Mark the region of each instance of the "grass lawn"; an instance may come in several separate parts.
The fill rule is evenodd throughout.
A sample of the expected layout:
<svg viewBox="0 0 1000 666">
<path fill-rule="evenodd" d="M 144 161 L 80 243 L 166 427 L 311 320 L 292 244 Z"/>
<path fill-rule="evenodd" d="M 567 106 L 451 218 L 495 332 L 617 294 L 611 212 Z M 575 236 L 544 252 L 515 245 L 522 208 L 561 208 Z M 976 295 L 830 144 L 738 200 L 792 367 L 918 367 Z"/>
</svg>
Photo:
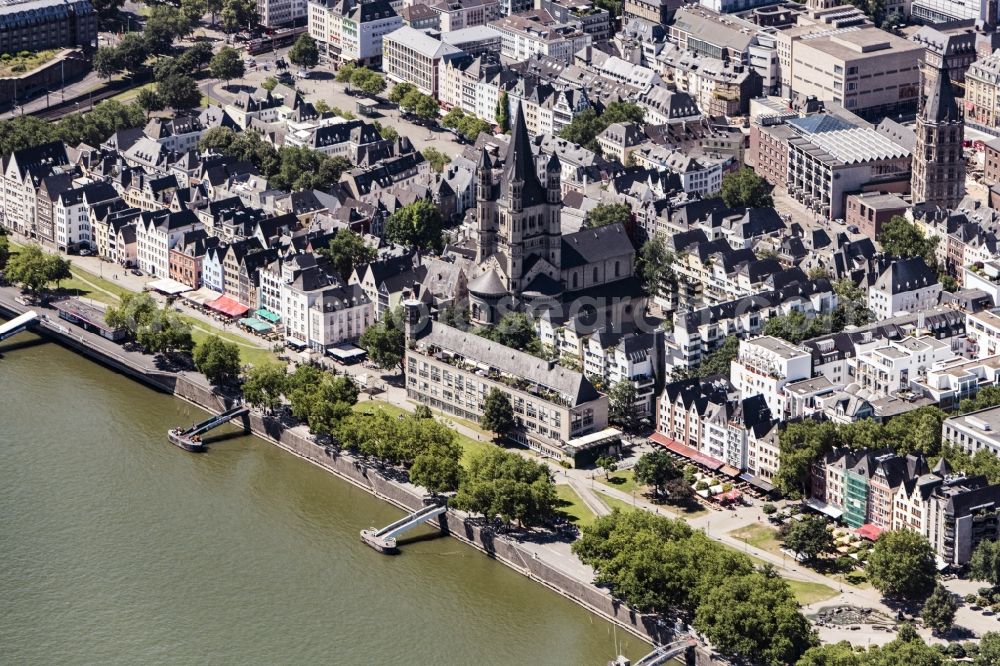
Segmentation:
<svg viewBox="0 0 1000 666">
<path fill-rule="evenodd" d="M 557 512 L 564 514 L 569 521 L 579 527 L 587 526 L 593 523 L 596 517 L 592 511 L 585 505 L 580 497 L 572 488 L 567 485 L 556 485 L 555 488 L 558 499 L 556 503 L 557 507 Z"/>
<path fill-rule="evenodd" d="M 781 543 L 778 538 L 777 530 L 763 525 L 753 524 L 731 531 L 729 534 L 735 538 L 745 542 L 749 545 L 774 554 L 781 555 Z"/>
<path fill-rule="evenodd" d="M 603 473 L 599 473 L 595 480 L 618 489 L 619 490 L 630 493 L 633 491 L 639 492 L 645 490 L 646 486 L 638 483 L 634 477 L 634 471 L 631 469 L 612 473 L 608 478 Z"/>
<path fill-rule="evenodd" d="M 51 60 L 59 53 L 59 49 L 53 49 L 29 53 L 24 57 L 14 54 L 3 53 L 0 59 L 0 76 L 5 77 L 15 76 L 28 72 L 45 63 Z"/>
<path fill-rule="evenodd" d="M 239 347 L 241 363 L 257 366 L 271 362 L 278 362 L 277 355 L 269 348 L 263 348 L 255 346 L 243 337 L 228 333 L 215 328 L 198 319 L 184 315 L 179 315 L 181 319 L 190 325 L 192 329 L 192 337 L 196 345 L 203 342 L 213 334 L 228 342 L 234 343 Z"/>
<path fill-rule="evenodd" d="M 808 582 L 785 579 L 799 603 L 803 605 L 808 605 L 830 599 L 837 595 L 838 591 L 830 587 L 820 583 Z"/>
<path fill-rule="evenodd" d="M 384 401 L 366 399 L 358 402 L 354 407 L 354 411 L 361 413 L 373 413 L 378 410 L 384 410 L 390 417 L 405 416 L 413 413 L 402 408 Z M 462 446 L 463 452 L 461 464 L 467 467 L 472 456 L 476 453 L 495 446 L 487 441 L 476 441 L 459 432 L 454 431 L 458 442 Z"/>
<path fill-rule="evenodd" d="M 618 509 L 623 512 L 642 510 L 629 503 L 597 491 L 596 496 L 611 509 Z"/>
<path fill-rule="evenodd" d="M 108 99 L 125 104 L 132 102 L 137 98 L 141 90 L 148 89 L 154 89 L 156 84 L 155 82 L 150 82 L 124 91 L 113 96 Z"/>
</svg>

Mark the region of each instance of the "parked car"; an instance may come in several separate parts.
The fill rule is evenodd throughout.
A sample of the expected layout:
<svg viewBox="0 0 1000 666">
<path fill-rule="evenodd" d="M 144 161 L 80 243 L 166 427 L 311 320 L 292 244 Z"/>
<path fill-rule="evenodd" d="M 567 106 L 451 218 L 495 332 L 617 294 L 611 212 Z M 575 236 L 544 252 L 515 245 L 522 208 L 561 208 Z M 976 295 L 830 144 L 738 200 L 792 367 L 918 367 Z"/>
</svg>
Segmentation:
<svg viewBox="0 0 1000 666">
<path fill-rule="evenodd" d="M 82 248 L 79 252 L 80 256 L 89 256 L 92 254 L 91 250 L 90 250 L 86 248 Z"/>
<path fill-rule="evenodd" d="M 134 275 L 139 277 L 143 276 L 143 272 L 137 268 L 133 268 L 130 272 Z"/>
<path fill-rule="evenodd" d="M 297 72 L 297 76 L 302 79 L 307 79 L 311 78 L 311 73 L 307 70 L 300 70 Z"/>
</svg>

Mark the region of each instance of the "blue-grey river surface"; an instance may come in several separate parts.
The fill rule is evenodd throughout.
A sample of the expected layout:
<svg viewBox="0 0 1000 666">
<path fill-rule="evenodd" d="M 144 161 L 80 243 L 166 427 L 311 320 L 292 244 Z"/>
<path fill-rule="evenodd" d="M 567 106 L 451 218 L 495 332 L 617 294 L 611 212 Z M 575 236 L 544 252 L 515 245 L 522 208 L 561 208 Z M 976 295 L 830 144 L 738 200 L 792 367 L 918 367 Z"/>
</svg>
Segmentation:
<svg viewBox="0 0 1000 666">
<path fill-rule="evenodd" d="M 158 393 L 57 346 L 22 333 L 0 346 L 0 664 L 72 665 L 218 664 L 601 665 L 614 656 L 616 639 L 634 660 L 647 646 L 563 598 L 452 539 L 442 538 L 407 543 L 398 557 L 382 556 L 359 542 L 359 529 L 392 521 L 401 513 L 342 481 L 258 439 L 240 436 L 217 444 L 205 455 L 189 454 L 167 443 L 167 428 L 196 420 L 202 413 L 177 399 Z"/>
</svg>

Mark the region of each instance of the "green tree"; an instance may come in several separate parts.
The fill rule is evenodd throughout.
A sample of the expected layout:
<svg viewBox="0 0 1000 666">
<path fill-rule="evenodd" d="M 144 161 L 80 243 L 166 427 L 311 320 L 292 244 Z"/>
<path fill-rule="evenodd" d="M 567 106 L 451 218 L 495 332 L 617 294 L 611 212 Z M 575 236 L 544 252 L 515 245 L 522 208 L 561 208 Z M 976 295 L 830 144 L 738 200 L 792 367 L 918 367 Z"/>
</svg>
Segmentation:
<svg viewBox="0 0 1000 666">
<path fill-rule="evenodd" d="M 402 372 L 403 368 L 405 338 L 401 308 L 391 311 L 386 311 L 378 322 L 368 328 L 361 336 L 359 341 L 360 345 L 367 351 L 369 359 L 379 367 L 386 370 L 397 368 Z"/>
<path fill-rule="evenodd" d="M 335 78 L 336 81 L 350 85 L 353 76 L 358 67 L 354 62 L 344 62 L 339 68 L 336 73 Z M 416 90 L 415 85 L 412 90 Z"/>
<path fill-rule="evenodd" d="M 505 393 L 496 388 L 492 388 L 484 400 L 482 417 L 480 419 L 480 426 L 487 431 L 493 432 L 495 438 L 499 438 L 511 432 L 515 426 L 515 421 L 511 402 Z"/>
<path fill-rule="evenodd" d="M 923 605 L 921 616 L 924 620 L 925 625 L 931 628 L 935 634 L 945 633 L 952 628 L 958 605 L 953 594 L 946 590 L 939 582 Z"/>
<path fill-rule="evenodd" d="M 602 455 L 595 460 L 595 465 L 604 470 L 604 472 L 606 479 L 610 479 L 610 474 L 616 471 L 618 467 L 616 459 L 612 456 Z"/>
<path fill-rule="evenodd" d="M 666 247 L 665 237 L 661 234 L 657 234 L 642 245 L 636 257 L 636 272 L 642 280 L 646 292 L 652 296 L 659 297 L 665 296 L 674 291 L 677 285 L 677 278 L 673 268 L 676 258 Z"/>
<path fill-rule="evenodd" d="M 92 65 L 95 72 L 101 77 L 110 80 L 114 74 L 118 73 L 122 68 L 118 50 L 113 47 L 99 47 L 94 54 L 92 61 Z"/>
<path fill-rule="evenodd" d="M 21 284 L 24 289 L 33 294 L 38 294 L 53 282 L 58 282 L 71 276 L 70 269 L 70 262 L 56 255 L 49 255 L 43 252 L 40 246 L 35 244 L 29 244 L 8 258 L 5 271 L 6 278 L 11 282 Z"/>
<path fill-rule="evenodd" d="M 431 166 L 432 170 L 438 173 L 443 172 L 445 168 L 450 161 L 450 158 L 442 152 L 434 148 L 431 147 L 421 150 L 421 153 Z"/>
<path fill-rule="evenodd" d="M 630 380 L 625 379 L 616 383 L 608 392 L 609 408 L 609 420 L 618 425 L 627 432 L 631 432 L 635 430 L 638 424 L 638 419 L 636 413 L 636 404 L 638 400 L 638 394 L 635 387 Z"/>
<path fill-rule="evenodd" d="M 837 439 L 837 428 L 832 422 L 805 421 L 789 423 L 779 435 L 779 469 L 775 484 L 788 496 L 802 496 L 807 492 L 812 464 L 835 446 Z"/>
<path fill-rule="evenodd" d="M 833 535 L 827 528 L 826 521 L 822 518 L 815 516 L 796 521 L 792 521 L 783 537 L 784 545 L 808 561 L 813 560 L 822 554 L 832 552 L 835 547 Z"/>
<path fill-rule="evenodd" d="M 874 546 L 869 556 L 866 572 L 871 584 L 886 597 L 913 601 L 926 598 L 934 588 L 936 577 L 934 551 L 927 539 L 918 533 L 910 530 L 896 530 L 883 533 Z"/>
<path fill-rule="evenodd" d="M 393 87 L 388 96 L 389 101 L 394 104 L 400 105 L 404 98 L 411 93 L 416 93 L 417 89 L 415 85 L 411 83 L 396 83 Z"/>
<path fill-rule="evenodd" d="M 1000 586 L 1000 541 L 990 540 L 982 540 L 974 550 L 969 565 L 969 577 L 975 580 L 986 581 L 995 587 Z"/>
<path fill-rule="evenodd" d="M 438 102 L 434 97 L 427 95 L 422 95 L 414 106 L 413 111 L 421 120 L 428 123 L 434 120 L 438 117 L 440 109 Z"/>
<path fill-rule="evenodd" d="M 286 390 L 288 376 L 284 366 L 274 363 L 266 363 L 249 369 L 244 379 L 242 390 L 245 401 L 269 414 L 273 413 L 281 404 L 281 397 Z"/>
<path fill-rule="evenodd" d="M 540 352 L 541 344 L 537 334 L 534 321 L 525 313 L 519 312 L 508 312 L 503 315 L 497 324 L 488 330 L 488 337 L 501 345 L 535 354 Z"/>
<path fill-rule="evenodd" d="M 462 479 L 458 492 L 452 503 L 458 508 L 490 518 L 499 518 L 508 524 L 515 521 L 521 526 L 530 527 L 544 524 L 553 518 L 556 499 L 555 489 L 546 466 L 498 448 L 490 448 L 474 454 L 470 460 L 467 472 Z"/>
<path fill-rule="evenodd" d="M 175 352 L 190 352 L 194 346 L 190 326 L 179 317 L 177 313 L 165 307 L 161 309 L 156 309 L 140 326 L 135 336 L 137 343 L 153 354 L 171 354 Z"/>
<path fill-rule="evenodd" d="M 239 376 L 241 365 L 239 348 L 235 343 L 227 342 L 213 334 L 195 346 L 193 356 L 194 365 L 214 386 L 222 386 L 230 384 Z"/>
<path fill-rule="evenodd" d="M 184 51 L 178 58 L 178 59 L 185 68 L 185 72 L 189 73 L 202 70 L 210 64 L 213 57 L 213 51 L 211 43 L 206 41 L 199 41 Z"/>
<path fill-rule="evenodd" d="M 720 652 L 733 657 L 738 656 L 755 664 L 779 666 L 795 662 L 809 649 L 819 644 L 809 621 L 798 611 L 798 604 L 787 583 L 776 575 L 756 572 L 745 576 L 729 577 L 707 592 L 697 609 L 693 625 L 707 637 Z"/>
<path fill-rule="evenodd" d="M 505 90 L 501 92 L 497 105 L 495 116 L 496 123 L 500 128 L 501 132 L 506 133 L 510 131 L 510 106 L 508 92 Z"/>
<path fill-rule="evenodd" d="M 698 375 L 704 377 L 720 374 L 728 375 L 730 372 L 730 363 L 737 357 L 739 349 L 739 339 L 735 336 L 728 336 L 720 347 L 709 354 L 701 364 Z"/>
<path fill-rule="evenodd" d="M 146 41 L 140 33 L 128 33 L 123 35 L 115 49 L 119 67 L 133 74 L 143 67 L 147 58 L 151 54 Z"/>
<path fill-rule="evenodd" d="M 358 67 L 353 69 L 350 79 L 351 86 L 372 97 L 376 96 L 384 92 L 387 86 L 384 77 L 380 74 L 364 67 Z"/>
<path fill-rule="evenodd" d="M 188 35 L 191 31 L 191 21 L 177 8 L 167 5 L 155 5 L 150 8 L 143 30 L 143 37 L 148 53 L 163 54 L 168 53 L 172 50 L 175 39 Z"/>
<path fill-rule="evenodd" d="M 870 648 L 866 657 L 865 666 L 898 666 L 902 664 L 909 666 L 943 666 L 944 659 L 941 653 L 929 646 L 920 639 L 910 625 L 905 624 L 900 627 L 897 639 L 883 646 Z"/>
<path fill-rule="evenodd" d="M 871 322 L 873 314 L 867 306 L 867 296 L 864 290 L 851 279 L 846 278 L 833 282 L 834 290 L 838 297 L 838 305 L 834 315 L 834 319 L 842 322 L 841 330 L 845 325 L 863 326 Z"/>
<path fill-rule="evenodd" d="M 294 64 L 298 66 L 310 69 L 316 66 L 319 61 L 319 51 L 315 40 L 308 33 L 303 33 L 296 41 L 288 53 L 289 60 Z"/>
<path fill-rule="evenodd" d="M 346 283 L 356 267 L 372 262 L 376 257 L 375 249 L 366 244 L 360 235 L 348 229 L 340 229 L 331 239 L 327 248 L 320 248 L 319 253 L 328 258 L 336 271 Z"/>
<path fill-rule="evenodd" d="M 745 167 L 737 171 L 726 174 L 722 179 L 721 196 L 727 207 L 739 209 L 744 208 L 766 208 L 774 206 L 771 194 L 771 187 L 764 178 L 760 176 L 752 169 Z"/>
<path fill-rule="evenodd" d="M 135 339 L 141 327 L 145 325 L 157 311 L 157 305 L 148 292 L 128 293 L 123 295 L 119 305 L 108 307 L 105 313 L 105 321 L 111 328 L 124 330 L 130 338 Z"/>
<path fill-rule="evenodd" d="M 203 16 L 208 10 L 207 4 L 205 0 L 180 0 L 180 7 L 181 13 L 193 24 L 200 22 Z"/>
<path fill-rule="evenodd" d="M 142 88 L 139 92 L 136 98 L 136 103 L 148 113 L 164 110 L 164 104 L 158 93 L 153 88 Z"/>
<path fill-rule="evenodd" d="M 816 646 L 806 651 L 795 666 L 865 666 L 865 658 L 863 654 L 855 651 L 852 645 L 845 640 L 839 643 Z"/>
<path fill-rule="evenodd" d="M 462 472 L 460 461 L 453 453 L 451 448 L 434 445 L 416 456 L 409 473 L 411 482 L 425 488 L 430 492 L 435 494 L 457 490 L 461 482 Z"/>
<path fill-rule="evenodd" d="M 600 203 L 588 212 L 586 218 L 586 226 L 590 228 L 600 227 L 612 224 L 619 224 L 626 225 L 632 220 L 632 212 L 628 205 L 621 203 Z"/>
<path fill-rule="evenodd" d="M 644 108 L 633 103 L 627 102 L 612 102 L 600 114 L 593 106 L 574 116 L 573 120 L 558 133 L 560 137 L 584 147 L 596 153 L 600 153 L 600 148 L 596 141 L 596 137 L 610 125 L 619 122 L 626 123 L 630 122 L 641 123 L 645 115 Z"/>
<path fill-rule="evenodd" d="M 11 254 L 10 249 L 9 241 L 6 235 L 0 233 L 0 270 L 3 270 L 6 266 Z"/>
<path fill-rule="evenodd" d="M 902 216 L 894 216 L 883 226 L 878 238 L 883 250 L 891 256 L 903 258 L 923 257 L 926 264 L 934 270 L 937 266 L 936 250 L 939 241 L 939 237 L 927 237 L 912 223 Z"/>
<path fill-rule="evenodd" d="M 93 0 L 91 3 L 102 22 L 107 22 L 117 18 L 120 9 L 124 3 L 124 0 Z"/>
<path fill-rule="evenodd" d="M 157 94 L 165 105 L 177 110 L 190 109 L 200 106 L 201 94 L 194 79 L 188 76 L 179 75 L 169 77 L 157 83 Z"/>
<path fill-rule="evenodd" d="M 237 79 L 243 76 L 245 72 L 245 67 L 239 52 L 230 47 L 222 47 L 212 58 L 210 64 L 210 71 L 213 77 L 226 81 L 226 87 L 229 88 L 229 82 L 233 79 Z"/>
<path fill-rule="evenodd" d="M 258 18 L 255 0 L 223 0 L 220 15 L 222 22 L 224 32 L 228 34 L 234 33 L 244 29 L 249 29 L 254 24 L 258 22 Z"/>
<path fill-rule="evenodd" d="M 780 338 L 797 345 L 802 341 L 825 333 L 824 319 L 820 317 L 807 318 L 805 314 L 798 310 L 792 310 L 786 315 L 774 316 L 767 320 L 763 330 L 764 335 Z"/>
<path fill-rule="evenodd" d="M 432 248 L 436 251 L 440 250 L 443 244 L 442 235 L 443 220 L 440 211 L 434 203 L 426 199 L 422 199 L 408 204 L 397 210 L 390 216 L 385 225 L 384 236 L 386 240 L 410 247 Z"/>
<path fill-rule="evenodd" d="M 981 636 L 978 653 L 973 660 L 973 666 L 995 666 L 1000 663 L 1000 632 L 987 632 Z"/>
<path fill-rule="evenodd" d="M 635 480 L 641 484 L 653 486 L 655 494 L 659 496 L 663 494 L 667 482 L 673 479 L 681 478 L 683 474 L 677 467 L 667 453 L 661 449 L 642 455 L 636 462 L 633 471 Z"/>
</svg>

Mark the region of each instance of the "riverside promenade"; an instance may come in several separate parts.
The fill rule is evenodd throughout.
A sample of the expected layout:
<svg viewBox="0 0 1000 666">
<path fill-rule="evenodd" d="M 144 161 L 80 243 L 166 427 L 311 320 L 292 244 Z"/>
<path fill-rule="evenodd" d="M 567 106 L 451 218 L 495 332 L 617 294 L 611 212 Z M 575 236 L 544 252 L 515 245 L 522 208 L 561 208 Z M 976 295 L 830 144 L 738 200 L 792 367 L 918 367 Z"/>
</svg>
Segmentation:
<svg viewBox="0 0 1000 666">
<path fill-rule="evenodd" d="M 672 642 L 674 629 L 656 617 L 639 614 L 612 597 L 608 591 L 592 585 L 593 571 L 574 557 L 556 556 L 548 536 L 537 543 L 498 534 L 484 527 L 482 519 L 449 508 L 445 518 L 447 533 L 566 597 L 640 638 L 659 644 Z M 39 305 L 25 306 L 14 300 L 21 294 L 17 288 L 0 287 L 0 315 L 11 318 L 31 308 L 44 317 L 34 329 L 40 334 L 157 390 L 170 393 L 214 414 L 224 411 L 226 402 L 199 372 L 174 372 L 161 369 L 153 356 L 125 350 L 118 344 L 59 319 L 55 309 Z M 250 419 L 252 433 L 326 470 L 407 512 L 421 507 L 425 491 L 409 483 L 401 481 L 346 453 L 331 451 L 316 444 L 305 426 L 289 427 L 253 412 Z M 702 647 L 697 654 L 698 664 L 726 663 Z"/>
</svg>

